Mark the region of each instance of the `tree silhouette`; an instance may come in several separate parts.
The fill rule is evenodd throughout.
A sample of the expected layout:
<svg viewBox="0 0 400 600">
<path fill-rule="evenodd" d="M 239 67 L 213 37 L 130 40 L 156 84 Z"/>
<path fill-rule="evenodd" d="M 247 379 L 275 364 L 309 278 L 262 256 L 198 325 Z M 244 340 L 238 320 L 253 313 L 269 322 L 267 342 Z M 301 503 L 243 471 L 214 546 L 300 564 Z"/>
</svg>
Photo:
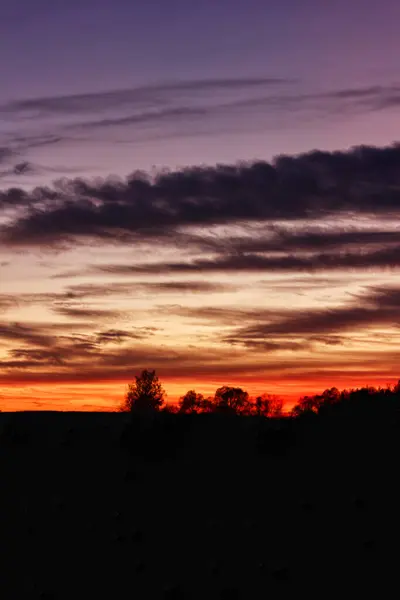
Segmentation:
<svg viewBox="0 0 400 600">
<path fill-rule="evenodd" d="M 400 380 L 397 380 L 399 381 L 395 384 L 394 384 L 392 388 L 389 387 L 388 391 L 389 391 L 394 395 L 399 395 L 400 397 Z"/>
<path fill-rule="evenodd" d="M 213 399 L 214 398 L 207 397 L 209 398 L 204 398 L 201 402 L 201 412 L 204 413 L 213 413 L 215 410 L 215 405 Z"/>
<path fill-rule="evenodd" d="M 249 409 L 249 397 L 248 393 L 240 388 L 236 388 L 227 386 L 222 386 L 216 390 L 214 400 L 216 412 L 219 412 L 229 414 L 237 414 L 242 413 Z"/>
<path fill-rule="evenodd" d="M 202 394 L 198 394 L 193 390 L 189 390 L 185 395 L 180 398 L 179 403 L 179 412 L 182 413 L 196 414 L 203 411 L 204 405 L 204 398 Z"/>
<path fill-rule="evenodd" d="M 307 415 L 318 414 L 321 404 L 321 396 L 305 396 L 300 398 L 299 402 L 292 408 L 291 412 L 291 416 L 296 417 Z"/>
<path fill-rule="evenodd" d="M 163 405 L 164 406 L 160 409 L 160 413 L 165 414 L 169 414 L 169 415 L 173 414 L 177 414 L 179 412 L 179 408 L 178 405 L 169 403 L 168 405 L 167 403 Z"/>
<path fill-rule="evenodd" d="M 340 391 L 335 387 L 327 389 L 318 395 L 302 397 L 299 401 L 293 408 L 291 412 L 292 417 L 316 416 L 327 417 L 335 416 L 338 417 L 346 417 L 347 419 L 374 418 L 380 415 L 381 417 L 389 411 L 396 410 L 400 393 L 400 385 L 399 383 L 391 387 L 389 386 L 385 389 L 368 386 L 361 388 L 345 390 Z"/>
<path fill-rule="evenodd" d="M 282 411 L 283 405 L 282 400 L 275 396 L 267 394 L 263 394 L 255 398 L 252 407 L 252 413 L 257 416 L 270 417 L 279 417 L 282 415 Z"/>
<path fill-rule="evenodd" d="M 151 414 L 160 410 L 164 403 L 165 392 L 155 371 L 143 370 L 139 376 L 135 376 L 135 382 L 128 385 L 128 390 L 123 404 L 119 410 L 123 412 L 129 412 L 141 414 Z"/>
</svg>

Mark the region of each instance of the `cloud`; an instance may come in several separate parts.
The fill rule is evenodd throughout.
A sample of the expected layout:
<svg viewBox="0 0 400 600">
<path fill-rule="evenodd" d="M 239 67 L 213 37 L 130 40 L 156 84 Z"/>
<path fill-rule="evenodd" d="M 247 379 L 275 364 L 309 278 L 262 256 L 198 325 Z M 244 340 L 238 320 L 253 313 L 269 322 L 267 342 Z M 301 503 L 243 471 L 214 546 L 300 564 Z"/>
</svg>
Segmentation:
<svg viewBox="0 0 400 600">
<path fill-rule="evenodd" d="M 210 258 L 195 258 L 191 260 L 168 262 L 109 264 L 93 266 L 80 273 L 120 276 L 157 275 L 178 275 L 217 273 L 258 273 L 262 275 L 279 272 L 286 273 L 303 272 L 307 273 L 394 268 L 400 267 L 400 229 L 370 229 L 319 227 L 310 228 L 298 227 L 290 230 L 282 227 L 269 226 L 268 228 L 255 228 L 245 232 L 251 235 L 235 236 L 227 234 L 218 237 L 204 236 L 204 250 L 214 255 Z M 322 285 L 328 287 L 333 283 L 331 278 Z M 287 287 L 291 282 L 286 278 L 283 283 Z M 315 286 L 315 282 L 308 279 L 309 285 Z M 190 236 L 185 244 L 190 248 Z M 270 280 L 267 285 L 275 285 Z M 302 282 L 306 283 L 304 276 Z"/>
<path fill-rule="evenodd" d="M 9 148 L 0 146 L 0 166 L 3 162 L 7 162 L 13 155 L 13 151 Z"/>
<path fill-rule="evenodd" d="M 386 245 L 400 245 L 400 229 L 391 229 L 387 230 L 377 229 L 360 229 L 355 226 L 349 227 L 338 227 L 334 229 L 320 226 L 321 227 L 299 227 L 295 230 L 281 227 L 268 228 L 264 231 L 256 231 L 250 236 L 228 236 L 220 241 L 220 249 L 244 253 L 260 253 L 290 251 L 303 252 L 307 251 L 356 249 Z M 216 242 L 214 248 L 218 251 L 218 246 Z"/>
<path fill-rule="evenodd" d="M 63 359 L 62 355 L 59 351 L 53 350 L 19 348 L 10 350 L 10 353 L 14 360 L 9 360 L 2 363 L 5 368 L 24 368 L 36 366 L 41 363 L 51 366 L 52 365 L 61 366 L 63 363 Z"/>
<path fill-rule="evenodd" d="M 89 129 L 108 128 L 118 126 L 134 125 L 167 121 L 175 122 L 185 117 L 203 117 L 213 110 L 205 107 L 176 107 L 176 108 L 153 110 L 127 116 L 90 121 L 76 125 L 75 128 L 81 130 Z"/>
<path fill-rule="evenodd" d="M 313 95 L 309 95 L 309 98 L 320 99 L 329 103 L 336 110 L 342 108 L 358 113 L 380 110 L 385 108 L 389 109 L 393 107 L 393 99 L 398 98 L 400 91 L 400 85 L 396 84 L 389 84 L 385 85 L 378 85 L 359 88 L 351 88 L 327 92 Z"/>
<path fill-rule="evenodd" d="M 89 267 L 86 273 L 119 276 L 148 275 L 174 275 L 220 273 L 256 273 L 264 276 L 268 274 L 276 273 L 305 272 L 310 273 L 334 271 L 396 268 L 400 267 L 400 245 L 369 252 L 315 253 L 308 256 L 300 256 L 296 254 L 279 256 L 265 256 L 258 254 L 238 254 L 224 255 L 209 259 L 199 259 L 188 262 L 162 262 L 158 263 L 133 265 L 125 264 L 113 264 Z M 73 273 L 68 273 L 64 276 L 71 276 Z M 80 275 L 86 272 L 75 273 Z"/>
<path fill-rule="evenodd" d="M 28 150 L 33 148 L 35 149 L 40 147 L 45 146 L 57 144 L 65 139 L 63 137 L 50 134 L 36 134 L 32 133 L 31 135 L 14 135 L 9 138 L 9 141 L 12 146 L 14 152 L 18 151 L 19 152 Z"/>
<path fill-rule="evenodd" d="M 44 364 L 39 367 L 38 362 L 29 360 L 13 361 L 0 361 L 0 381 L 7 385 L 45 384 L 49 385 L 53 383 L 84 384 L 112 381 L 120 383 L 131 381 L 133 373 L 139 372 L 144 368 L 155 368 L 161 379 L 201 381 L 241 381 L 243 385 L 247 383 L 271 385 L 271 381 L 287 382 L 294 381 L 298 384 L 301 380 L 307 384 L 318 379 L 347 378 L 348 382 L 355 379 L 396 377 L 396 353 L 389 351 L 372 352 L 364 351 L 356 354 L 343 350 L 334 362 L 325 363 L 320 355 L 315 358 L 297 356 L 284 358 L 278 354 L 270 353 L 267 361 L 262 355 L 231 347 L 224 349 L 212 347 L 205 349 L 188 348 L 178 352 L 152 346 L 141 345 L 130 349 L 117 349 L 108 353 L 103 353 L 95 362 L 89 353 L 84 361 L 78 357 L 71 365 L 56 366 L 52 364 Z M 14 364 L 20 361 L 20 369 Z"/>
<path fill-rule="evenodd" d="M 27 191 L 17 187 L 0 192 L 0 242 L 6 263 L 16 253 L 24 269 L 35 261 L 37 252 L 43 248 L 53 252 L 45 270 L 64 263 L 64 257 L 54 251 L 64 246 L 73 249 L 74 262 L 66 260 L 81 278 L 52 292 L 0 293 L 0 311 L 9 315 L 37 313 L 37 307 L 51 314 L 54 322 L 0 323 L 0 380 L 4 382 L 75 382 L 128 380 L 141 368 L 152 367 L 171 378 L 275 377 L 277 381 L 323 372 L 359 372 L 376 369 L 385 374 L 395 369 L 400 330 L 399 322 L 400 288 L 370 286 L 360 294 L 349 296 L 349 288 L 370 281 L 362 271 L 400 267 L 400 194 L 400 143 L 385 148 L 359 147 L 340 152 L 320 152 L 276 157 L 273 161 L 193 168 L 149 174 L 135 173 L 125 179 L 114 178 L 96 179 L 65 178 L 49 186 Z M 329 300 L 330 308 L 316 309 L 331 286 L 339 286 L 347 301 L 334 307 L 336 291 Z M 292 306 L 283 293 L 300 291 L 307 296 L 311 289 L 317 290 L 310 307 L 303 296 Z M 161 333 L 153 327 L 131 327 L 131 322 L 142 325 L 177 324 L 176 333 L 168 328 Z M 126 300 L 134 298 L 145 309 L 125 311 Z M 238 292 L 238 296 L 219 298 L 212 307 L 213 293 Z M 90 245 L 90 251 L 74 261 L 82 245 Z M 247 306 L 247 301 L 260 302 L 261 306 Z"/>
<path fill-rule="evenodd" d="M 39 337 L 36 328 L 25 326 L 23 334 L 19 331 L 15 334 L 11 327 L 5 332 L 13 344 L 8 357 L 0 361 L 0 381 L 19 384 L 29 381 L 48 383 L 54 381 L 82 382 L 127 379 L 132 378 L 132 372 L 152 365 L 173 375 L 182 376 L 196 372 L 200 375 L 228 371 L 237 368 L 239 359 L 246 362 L 243 353 L 232 350 L 222 351 L 212 348 L 205 350 L 184 348 L 178 351 L 162 345 L 148 345 L 145 340 L 156 332 L 154 327 L 146 327 L 129 330 L 103 330 L 94 333 L 82 334 L 51 335 L 45 325 Z M 231 359 L 231 364 L 225 362 L 227 358 Z M 5 329 L 0 327 L 1 334 Z M 18 342 L 26 345 L 18 346 Z"/>
<path fill-rule="evenodd" d="M 293 92 L 275 93 L 271 90 L 293 84 L 296 80 L 274 77 L 258 77 L 252 78 L 213 79 L 164 82 L 127 89 L 16 100 L 0 106 L 0 112 L 21 117 L 75 116 L 79 117 L 105 112 L 114 115 L 108 118 L 80 122 L 77 126 L 88 128 L 125 124 L 137 124 L 170 117 L 193 116 L 223 112 L 231 110 L 264 108 L 277 112 L 305 110 L 321 111 L 331 113 L 340 110 L 359 112 L 387 109 L 395 107 L 399 98 L 400 86 L 396 84 L 379 85 L 326 91 L 328 92 L 312 91 L 303 94 L 296 87 Z M 183 98 L 186 104 L 170 106 Z M 221 99 L 220 93 L 231 94 L 230 98 Z M 121 115 L 121 111 L 131 110 L 130 114 Z M 248 95 L 244 98 L 240 97 L 241 92 Z"/>
<path fill-rule="evenodd" d="M 259 318 L 259 309 L 228 307 L 221 308 L 207 306 L 209 307 L 192 308 L 177 304 L 174 305 L 166 304 L 156 308 L 161 314 L 164 313 L 177 315 L 201 322 L 202 325 L 208 322 L 215 324 L 229 326 L 236 322 L 253 322 Z"/>
<path fill-rule="evenodd" d="M 229 284 L 216 282 L 198 281 L 168 281 L 166 282 L 155 282 L 139 283 L 138 285 L 147 292 L 155 292 L 165 294 L 172 293 L 176 293 L 180 294 L 185 293 L 207 293 L 227 291 L 231 291 L 238 287 L 233 284 Z"/>
<path fill-rule="evenodd" d="M 117 329 L 102 329 L 87 333 L 83 333 L 84 328 L 80 322 L 72 322 L 67 324 L 54 323 L 38 324 L 0 323 L 0 335 L 5 349 L 11 343 L 12 347 L 8 349 L 9 358 L 0 362 L 0 367 L 7 370 L 14 369 L 23 370 L 33 368 L 46 371 L 52 367 L 56 366 L 73 373 L 81 365 L 103 365 L 108 362 L 115 364 L 131 351 L 128 346 L 132 341 L 141 342 L 154 335 L 159 330 L 154 327 L 131 327 L 125 330 Z M 112 349 L 123 345 L 124 349 Z"/>
<path fill-rule="evenodd" d="M 80 319 L 87 321 L 96 321 L 100 320 L 109 321 L 110 319 L 115 320 L 122 316 L 120 311 L 109 309 L 97 309 L 72 306 L 53 306 L 52 311 L 57 314 L 64 317 Z"/>
<path fill-rule="evenodd" d="M 58 136 L 46 134 L 33 134 L 23 136 L 15 134 L 8 136 L 3 136 L 7 143 L 7 146 L 0 147 L 0 165 L 7 164 L 7 169 L 0 171 L 0 177 L 8 177 L 14 175 L 42 173 L 47 171 L 57 173 L 57 169 L 49 169 L 21 158 L 27 150 L 36 149 L 42 147 L 59 143 L 68 139 L 66 136 Z M 18 160 L 18 157 L 22 159 L 14 164 L 9 164 L 14 160 Z M 71 173 L 79 172 L 79 167 L 73 171 L 68 171 Z"/>
<path fill-rule="evenodd" d="M 67 323 L 49 322 L 45 324 L 31 323 L 26 322 L 22 323 L 16 322 L 0 322 L 0 345 L 5 345 L 9 342 L 14 343 L 25 343 L 30 347 L 47 348 L 55 345 L 57 338 L 65 337 L 65 332 L 86 329 L 90 328 L 87 322 L 81 322 L 71 321 Z"/>
<path fill-rule="evenodd" d="M 34 164 L 27 161 L 23 161 L 18 163 L 17 163 L 10 167 L 0 172 L 0 177 L 18 176 L 17 177 L 34 174 L 39 171 Z"/>
<path fill-rule="evenodd" d="M 322 219 L 334 215 L 377 215 L 386 217 L 400 214 L 400 143 L 383 148 L 358 147 L 342 152 L 312 152 L 295 156 L 278 156 L 272 163 L 262 162 L 192 168 L 158 174 L 153 178 L 142 173 L 136 173 L 124 180 L 118 178 L 87 180 L 78 178 L 61 180 L 51 188 L 37 188 L 30 193 L 16 189 L 0 192 L 0 209 L 7 206 L 20 207 L 20 214 L 9 224 L 0 227 L 0 244 L 8 246 L 37 246 L 78 241 L 108 240 L 125 244 L 144 239 L 171 237 L 177 232 L 194 228 L 245 223 L 269 223 L 279 220 L 294 222 L 303 219 Z"/>
<path fill-rule="evenodd" d="M 279 377 L 280 382 L 320 375 L 328 370 L 332 377 L 336 374 L 359 375 L 367 368 L 370 375 L 374 369 L 385 374 L 394 369 L 396 354 L 389 344 L 381 350 L 370 342 L 376 340 L 383 342 L 380 328 L 390 328 L 400 336 L 399 318 L 400 288 L 395 286 L 382 288 L 371 286 L 347 303 L 332 309 L 319 310 L 243 308 L 192 308 L 181 306 L 163 306 L 163 310 L 193 319 L 223 326 L 223 330 L 209 338 L 209 347 L 185 347 L 173 348 L 160 344 L 149 344 L 147 340 L 158 332 L 153 326 L 123 329 L 105 328 L 85 332 L 79 328 L 78 323 L 60 324 L 0 324 L 0 336 L 3 343 L 11 342 L 12 346 L 0 363 L 0 380 L 5 383 L 50 382 L 77 382 L 129 380 L 133 372 L 151 366 L 172 379 L 194 377 L 198 380 L 211 377 L 248 378 Z M 326 365 L 319 349 L 321 345 L 333 348 L 340 347 L 340 353 Z M 357 333 L 364 336 L 364 343 L 369 340 L 370 349 L 351 354 L 351 343 L 357 340 Z"/>
<path fill-rule="evenodd" d="M 204 117 L 217 117 L 236 116 L 238 110 L 254 110 L 271 112 L 275 114 L 310 110 L 317 114 L 333 115 L 339 111 L 349 113 L 360 113 L 393 108 L 397 106 L 400 98 L 400 86 L 389 85 L 337 90 L 323 93 L 295 94 L 276 94 L 270 93 L 266 96 L 251 96 L 244 99 L 233 98 L 229 100 L 199 103 L 173 106 L 164 106 L 161 102 L 152 104 L 143 109 L 102 119 L 90 120 L 66 126 L 65 130 L 94 130 L 121 126 L 155 124 L 165 122 L 180 123 L 184 117 L 187 121 L 193 118 L 202 118 L 204 123 Z M 284 81 L 272 80 L 271 82 L 281 83 Z"/>
<path fill-rule="evenodd" d="M 28 161 L 22 161 L 10 165 L 6 168 L 0 171 L 0 178 L 6 179 L 10 183 L 12 177 L 16 179 L 22 176 L 34 176 L 46 174 L 69 175 L 73 174 L 76 175 L 77 173 L 87 171 L 85 167 L 72 166 L 72 167 L 57 166 L 51 167 Z M 7 198 L 7 192 L 5 192 L 3 197 Z M 12 154 L 20 154 L 16 152 Z M 1 191 L 0 194 L 4 194 Z"/>
<path fill-rule="evenodd" d="M 119 126 L 126 128 L 130 125 L 136 128 L 153 124 L 159 126 L 156 134 L 143 130 L 144 138 L 156 139 L 160 134 L 166 136 L 175 134 L 161 131 L 164 123 L 180 124 L 184 116 L 188 122 L 197 117 L 213 113 L 213 107 L 223 109 L 221 98 L 231 98 L 230 102 L 234 104 L 234 98 L 246 96 L 251 97 L 255 92 L 284 86 L 295 81 L 276 77 L 241 78 L 196 80 L 163 82 L 128 89 L 103 91 L 92 93 L 19 99 L 0 105 L 0 111 L 13 128 L 10 133 L 5 132 L 1 135 L 0 162 L 3 162 L 1 156 L 14 152 L 24 159 L 25 153 L 39 148 L 57 144 L 80 145 L 85 142 L 90 144 L 94 141 L 91 132 L 106 128 L 110 130 Z M 79 131 L 88 133 L 76 137 Z M 79 173 L 83 168 L 76 168 L 74 172 Z M 135 141 L 143 141 L 136 136 Z M 109 138 L 105 143 L 113 142 Z"/>
<path fill-rule="evenodd" d="M 162 378 L 166 375 L 176 380 L 180 378 L 196 378 L 197 381 L 217 377 L 234 378 L 250 376 L 255 377 L 277 371 L 277 365 L 273 360 L 268 364 L 264 361 L 259 361 L 241 349 L 211 345 L 207 348 L 185 347 L 178 350 L 163 346 L 149 345 L 145 341 L 137 340 L 133 346 L 122 343 L 96 346 L 90 338 L 70 337 L 67 345 L 66 340 L 58 340 L 55 347 L 43 351 L 39 348 L 14 348 L 9 358 L 0 361 L 0 382 L 21 385 L 30 382 L 49 384 L 53 382 L 81 383 L 112 381 L 131 381 L 132 374 L 150 366 L 156 369 Z M 282 375 L 290 370 L 287 365 L 282 365 Z"/>
<path fill-rule="evenodd" d="M 342 343 L 341 334 L 362 331 L 366 332 L 381 327 L 389 327 L 400 331 L 400 287 L 387 287 L 383 289 L 369 287 L 366 293 L 356 296 L 355 301 L 350 304 L 329 309 L 316 310 L 312 309 L 304 310 L 270 311 L 260 311 L 255 323 L 236 328 L 223 340 L 229 343 L 251 345 L 279 342 L 292 340 L 296 342 L 303 340 L 303 349 L 307 349 L 307 343 L 316 342 L 335 345 Z"/>
<path fill-rule="evenodd" d="M 269 77 L 257 77 L 253 78 L 210 79 L 167 82 L 133 88 L 92 93 L 58 96 L 53 96 L 20 100 L 16 100 L 0 106 L 0 112 L 13 113 L 27 113 L 34 114 L 41 113 L 72 114 L 90 113 L 126 105 L 137 105 L 164 102 L 166 97 L 184 92 L 198 93 L 203 91 L 234 90 L 261 88 L 268 86 L 290 83 L 291 80 Z"/>
<path fill-rule="evenodd" d="M 14 294 L 0 293 L 0 311 L 3 312 L 35 305 L 47 306 L 54 312 L 63 316 L 74 318 L 94 320 L 101 319 L 116 319 L 124 316 L 117 310 L 86 308 L 65 303 L 76 301 L 81 301 L 87 299 L 126 296 L 132 297 L 133 294 L 144 295 L 159 295 L 206 294 L 216 292 L 225 292 L 237 290 L 237 285 L 217 282 L 200 281 L 159 281 L 145 282 L 137 281 L 128 283 L 116 282 L 110 282 L 102 284 L 82 284 L 67 286 L 64 291 L 51 293 L 26 293 Z"/>
<path fill-rule="evenodd" d="M 33 346 L 46 347 L 52 345 L 53 339 L 52 335 L 45 331 L 39 326 L 32 325 L 22 325 L 19 323 L 0 323 L 0 338 L 1 342 L 9 341 L 13 342 L 23 342 Z"/>
<path fill-rule="evenodd" d="M 347 283 L 343 278 L 343 274 L 330 276 L 318 275 L 314 273 L 309 273 L 309 274 L 297 276 L 290 276 L 286 273 L 282 277 L 263 280 L 259 280 L 256 284 L 266 291 L 269 290 L 274 290 L 280 293 L 288 291 L 304 294 L 312 290 L 331 290 L 335 288 L 342 287 Z M 352 282 L 358 281 L 353 275 Z M 360 277 L 360 281 L 364 281 L 362 277 Z"/>
<path fill-rule="evenodd" d="M 262 96 L 245 99 L 230 103 L 226 106 L 255 108 L 263 106 L 268 106 L 278 111 L 302 109 L 311 108 L 315 110 L 330 111 L 335 111 L 339 109 L 343 109 L 352 110 L 356 112 L 362 112 L 376 110 L 380 109 L 387 102 L 389 107 L 391 98 L 397 98 L 400 91 L 400 85 L 394 84 L 389 84 L 385 85 L 380 85 L 332 90 L 325 92 L 318 92 L 299 93 L 297 89 L 294 93 L 276 94 L 271 93 L 267 96 Z"/>
<path fill-rule="evenodd" d="M 263 354 L 275 352 L 290 351 L 298 352 L 299 351 L 309 350 L 311 346 L 310 343 L 281 340 L 283 341 L 276 341 L 258 340 L 230 337 L 225 339 L 225 341 L 234 346 L 239 345 L 243 346 L 251 351 L 259 352 Z"/>
<path fill-rule="evenodd" d="M 134 339 L 144 339 L 154 334 L 157 329 L 149 327 L 144 327 L 140 328 L 136 328 L 135 332 L 130 332 L 122 330 L 112 329 L 102 331 L 96 334 L 96 342 L 101 345 L 106 344 L 120 344 L 129 340 Z"/>
<path fill-rule="evenodd" d="M 105 115 L 101 118 L 80 118 L 61 127 L 60 131 L 68 135 L 80 132 L 92 132 L 96 134 L 103 129 L 120 131 L 121 126 L 127 131 L 134 132 L 136 141 L 153 141 L 157 139 L 201 135 L 227 131 L 240 130 L 246 116 L 252 118 L 257 117 L 256 128 L 265 127 L 265 118 L 269 118 L 268 127 L 274 126 L 271 118 L 295 115 L 302 113 L 309 118 L 330 118 L 348 116 L 395 108 L 399 97 L 400 86 L 392 85 L 336 90 L 325 92 L 301 93 L 297 90 L 290 93 L 273 93 L 274 84 L 283 84 L 285 80 L 271 79 L 268 83 L 268 94 L 254 94 L 259 88 L 246 84 L 241 87 L 238 80 L 219 88 L 212 82 L 199 88 L 188 86 L 178 91 L 173 86 L 152 96 L 151 93 L 137 101 L 126 102 L 119 106 L 104 107 Z M 246 129 L 254 127 L 247 118 Z M 224 98 L 219 95 L 222 89 L 225 93 Z M 101 109 L 92 111 L 98 116 Z M 197 91 L 190 96 L 189 90 Z"/>
<path fill-rule="evenodd" d="M 24 152 L 45 146 L 67 142 L 73 146 L 98 143 L 99 132 L 107 130 L 102 143 L 137 143 L 177 137 L 204 135 L 205 131 L 212 134 L 243 129 L 243 122 L 247 131 L 275 127 L 276 118 L 284 118 L 289 127 L 295 127 L 297 122 L 288 119 L 292 114 L 297 120 L 300 114 L 308 118 L 333 118 L 367 113 L 373 111 L 392 110 L 397 109 L 400 95 L 400 85 L 392 84 L 329 90 L 325 92 L 317 90 L 304 91 L 295 84 L 299 81 L 275 77 L 256 77 L 163 82 L 127 89 L 59 96 L 19 99 L 0 105 L 0 110 L 15 127 L 14 135 L 8 135 L 10 148 L 6 146 L 7 135 L 3 134 L 1 143 L 7 152 L 11 150 L 25 158 Z M 109 134 L 113 129 L 120 134 L 123 127 L 122 139 L 113 141 Z M 80 173 L 83 168 L 71 168 L 70 172 Z M 33 130 L 32 123 L 38 126 Z"/>
<path fill-rule="evenodd" d="M 0 294 L 0 313 L 3 313 L 7 311 L 17 307 L 18 306 L 17 302 L 12 295 Z"/>
<path fill-rule="evenodd" d="M 14 165 L 13 170 L 13 174 L 19 175 L 23 175 L 33 173 L 35 172 L 35 165 L 33 165 L 33 163 L 27 161 L 23 161 Z"/>
</svg>

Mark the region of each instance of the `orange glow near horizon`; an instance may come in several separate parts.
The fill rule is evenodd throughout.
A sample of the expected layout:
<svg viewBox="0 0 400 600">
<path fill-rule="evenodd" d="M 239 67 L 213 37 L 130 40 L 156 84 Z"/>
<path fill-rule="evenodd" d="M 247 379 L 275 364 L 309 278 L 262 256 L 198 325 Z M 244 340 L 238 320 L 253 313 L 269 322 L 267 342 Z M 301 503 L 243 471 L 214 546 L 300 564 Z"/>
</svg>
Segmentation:
<svg viewBox="0 0 400 600">
<path fill-rule="evenodd" d="M 115 411 L 123 401 L 127 388 L 128 382 L 124 381 L 80 384 L 72 383 L 47 384 L 27 383 L 23 385 L 14 384 L 6 385 L 1 388 L 1 411 L 6 412 L 15 412 L 27 410 L 49 411 Z M 337 387 L 339 390 L 366 386 L 383 387 L 397 383 L 398 378 L 370 378 L 362 376 L 356 379 L 352 379 L 344 377 L 329 382 L 327 378 L 312 381 L 296 380 L 289 382 L 271 382 L 267 385 L 260 381 L 247 381 L 247 386 L 243 381 L 237 380 L 225 381 L 218 379 L 212 381 L 198 380 L 194 382 L 189 380 L 170 380 L 166 378 L 161 381 L 166 392 L 166 402 L 176 403 L 189 389 L 194 389 L 205 396 L 212 396 L 217 388 L 223 385 L 231 385 L 244 388 L 252 397 L 265 392 L 279 396 L 284 402 L 285 409 L 289 410 L 302 396 L 318 394 L 330 387 Z"/>
</svg>

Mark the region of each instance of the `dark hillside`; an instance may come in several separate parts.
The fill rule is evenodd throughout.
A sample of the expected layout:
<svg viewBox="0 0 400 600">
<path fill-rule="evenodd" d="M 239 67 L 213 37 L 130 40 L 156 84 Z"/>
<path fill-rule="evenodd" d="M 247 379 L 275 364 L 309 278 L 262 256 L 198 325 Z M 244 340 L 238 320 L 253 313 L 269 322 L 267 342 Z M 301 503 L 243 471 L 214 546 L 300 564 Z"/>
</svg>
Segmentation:
<svg viewBox="0 0 400 600">
<path fill-rule="evenodd" d="M 324 596 L 327 589 L 342 593 L 351 588 L 361 595 L 375 585 L 382 596 L 384 586 L 396 581 L 399 495 L 397 488 L 398 455 L 397 428 L 385 437 L 371 424 L 349 430 L 342 421 L 314 419 L 264 419 L 208 415 L 160 415 L 134 429 L 141 432 L 141 445 L 123 445 L 131 416 L 121 413 L 0 413 L 1 508 L 0 513 L 2 572 L 0 598 L 244 598 L 248 599 L 305 592 L 314 587 Z"/>
</svg>

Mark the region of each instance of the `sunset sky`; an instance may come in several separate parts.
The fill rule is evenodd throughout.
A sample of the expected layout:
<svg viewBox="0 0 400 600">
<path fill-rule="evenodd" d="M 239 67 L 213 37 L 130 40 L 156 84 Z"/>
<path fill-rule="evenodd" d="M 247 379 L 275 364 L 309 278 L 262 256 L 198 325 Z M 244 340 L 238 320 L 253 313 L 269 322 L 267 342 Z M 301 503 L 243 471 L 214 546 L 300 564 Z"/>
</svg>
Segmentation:
<svg viewBox="0 0 400 600">
<path fill-rule="evenodd" d="M 240 385 L 252 394 L 263 392 L 278 394 L 288 401 L 334 386 L 386 385 L 400 380 L 400 144 L 400 3 L 396 0 L 204 0 L 200 2 L 139 0 L 0 0 L 0 409 L 111 410 L 122 401 L 128 383 L 142 368 L 155 368 L 172 402 L 189 389 L 211 395 L 219 385 Z"/>
</svg>

